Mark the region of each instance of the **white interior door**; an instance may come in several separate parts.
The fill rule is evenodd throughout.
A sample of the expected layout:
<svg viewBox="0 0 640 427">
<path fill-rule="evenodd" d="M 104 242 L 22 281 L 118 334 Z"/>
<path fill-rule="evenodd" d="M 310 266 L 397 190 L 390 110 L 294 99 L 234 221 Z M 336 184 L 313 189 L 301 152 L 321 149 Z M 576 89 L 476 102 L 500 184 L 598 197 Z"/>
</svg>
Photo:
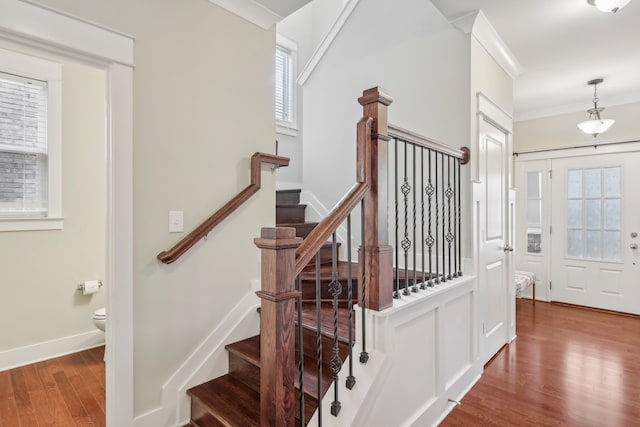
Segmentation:
<svg viewBox="0 0 640 427">
<path fill-rule="evenodd" d="M 640 314 L 640 276 L 639 263 L 640 201 L 637 197 L 637 186 L 640 181 L 639 161 L 640 153 L 607 154 L 552 160 L 552 243 L 551 298 L 556 301 L 629 313 Z"/>
<path fill-rule="evenodd" d="M 508 284 L 510 249 L 508 204 L 509 200 L 508 190 L 509 162 L 510 152 L 506 133 L 483 119 L 480 124 L 479 159 L 479 177 L 481 182 L 480 191 L 482 200 L 479 204 L 479 280 L 480 322 L 481 327 L 480 356 L 484 365 L 508 340 L 508 307 L 510 295 Z"/>
</svg>

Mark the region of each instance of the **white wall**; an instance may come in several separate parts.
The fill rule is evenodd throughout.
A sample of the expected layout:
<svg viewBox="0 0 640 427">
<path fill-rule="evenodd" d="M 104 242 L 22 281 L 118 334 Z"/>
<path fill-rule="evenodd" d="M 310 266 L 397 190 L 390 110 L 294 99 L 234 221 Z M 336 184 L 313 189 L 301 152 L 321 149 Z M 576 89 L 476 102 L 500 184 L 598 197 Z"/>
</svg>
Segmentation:
<svg viewBox="0 0 640 427">
<path fill-rule="evenodd" d="M 303 139 L 304 135 L 303 122 L 303 91 L 296 82 L 296 115 L 297 133 L 294 135 L 277 132 L 276 137 L 278 141 L 278 154 L 290 158 L 289 167 L 279 169 L 276 174 L 277 189 L 285 189 L 302 188 L 303 170 Z M 312 1 L 277 24 L 276 28 L 277 32 L 295 43 L 297 47 L 296 56 L 296 68 L 294 76 L 295 81 L 317 46 L 313 43 L 313 17 L 316 1 Z"/>
<path fill-rule="evenodd" d="M 134 109 L 134 231 L 134 332 L 135 412 L 139 415 L 158 407 L 162 386 L 196 347 L 249 289 L 251 279 L 259 278 L 259 253 L 253 242 L 261 227 L 274 223 L 274 176 L 265 169 L 261 191 L 179 261 L 167 266 L 156 261 L 156 254 L 171 247 L 183 234 L 168 234 L 168 210 L 185 211 L 185 230 L 189 231 L 248 184 L 250 156 L 257 151 L 274 152 L 273 63 L 275 31 L 262 29 L 204 0 L 154 0 L 95 2 L 79 2 L 71 0 L 43 0 L 47 5 L 135 36 Z"/>
<path fill-rule="evenodd" d="M 92 322 L 93 311 L 105 305 L 105 288 L 92 296 L 83 296 L 76 286 L 86 280 L 104 280 L 106 255 L 106 121 L 106 77 L 104 71 L 67 61 L 62 64 L 62 210 L 65 228 L 57 230 L 0 232 L 0 257 L 3 261 L 0 283 L 0 324 L 4 325 L 0 337 L 0 352 L 21 352 L 18 358 L 11 358 L 14 365 L 28 363 L 38 358 L 54 356 L 45 343 L 56 340 L 72 339 L 76 335 L 97 331 Z M 19 349 L 26 346 L 37 346 L 28 351 Z"/>
<path fill-rule="evenodd" d="M 304 86 L 304 165 L 303 178 L 305 189 L 313 193 L 329 209 L 342 197 L 355 181 L 355 150 L 356 124 L 362 115 L 362 108 L 357 101 L 363 90 L 376 86 L 383 86 L 394 99 L 389 111 L 389 118 L 393 123 L 455 146 L 468 145 L 468 69 L 469 65 L 468 40 L 461 32 L 454 30 L 430 3 L 417 0 L 390 2 L 378 0 L 361 0 L 325 55 Z"/>
<path fill-rule="evenodd" d="M 295 78 L 299 76 L 339 16 L 346 1 L 342 0 L 314 0 L 287 17 L 277 24 L 277 32 L 291 40 L 297 44 L 297 67 Z M 296 83 L 297 93 L 297 106 L 296 110 L 297 126 L 297 134 L 293 135 L 277 132 L 279 154 L 290 158 L 290 166 L 277 171 L 277 189 L 303 188 L 303 156 L 304 140 L 303 101 L 304 93 L 301 87 Z"/>
<path fill-rule="evenodd" d="M 621 141 L 631 141 L 640 139 L 640 122 L 638 118 L 640 111 L 640 102 L 622 105 L 608 106 L 602 114 L 602 118 L 612 118 L 616 120 L 615 124 L 606 132 L 601 134 L 596 138 L 585 134 L 577 129 L 577 123 L 588 119 L 588 114 L 584 111 L 516 122 L 514 128 L 514 152 L 520 152 L 565 147 L 571 147 Z"/>
</svg>

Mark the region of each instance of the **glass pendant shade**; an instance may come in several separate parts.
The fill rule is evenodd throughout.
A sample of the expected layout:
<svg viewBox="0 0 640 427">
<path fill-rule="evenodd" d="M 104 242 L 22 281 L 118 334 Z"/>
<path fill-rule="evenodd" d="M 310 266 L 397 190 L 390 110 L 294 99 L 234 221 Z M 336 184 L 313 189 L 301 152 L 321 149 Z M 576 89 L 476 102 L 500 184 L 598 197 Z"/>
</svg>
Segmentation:
<svg viewBox="0 0 640 427">
<path fill-rule="evenodd" d="M 611 119 L 595 119 L 591 120 L 588 120 L 580 123 L 576 126 L 584 133 L 593 135 L 595 137 L 599 134 L 606 131 L 614 124 L 615 120 Z"/>
<path fill-rule="evenodd" d="M 595 7 L 604 12 L 610 12 L 615 13 L 622 8 L 628 4 L 630 0 L 592 0 Z"/>
</svg>

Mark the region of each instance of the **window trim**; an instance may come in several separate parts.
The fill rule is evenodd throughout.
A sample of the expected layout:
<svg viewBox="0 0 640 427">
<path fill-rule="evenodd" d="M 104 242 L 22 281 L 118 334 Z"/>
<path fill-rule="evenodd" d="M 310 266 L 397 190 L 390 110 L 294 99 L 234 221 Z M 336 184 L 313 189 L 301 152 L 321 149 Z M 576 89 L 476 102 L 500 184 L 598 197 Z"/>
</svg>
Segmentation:
<svg viewBox="0 0 640 427">
<path fill-rule="evenodd" d="M 28 55 L 0 48 L 0 71 L 39 80 L 46 81 L 48 85 L 47 116 L 48 123 L 47 134 L 48 212 L 46 217 L 32 217 L 0 218 L 0 231 L 58 230 L 64 228 L 64 219 L 62 215 L 62 81 L 62 64 Z"/>
<path fill-rule="evenodd" d="M 291 65 L 290 97 L 291 113 L 291 121 L 286 121 L 276 120 L 276 133 L 292 136 L 297 136 L 298 129 L 297 122 L 297 83 L 295 78 L 297 71 L 297 43 L 278 33 L 276 35 L 276 46 L 282 48 L 290 53 Z M 274 98 L 275 96 L 275 87 L 274 89 Z"/>
</svg>

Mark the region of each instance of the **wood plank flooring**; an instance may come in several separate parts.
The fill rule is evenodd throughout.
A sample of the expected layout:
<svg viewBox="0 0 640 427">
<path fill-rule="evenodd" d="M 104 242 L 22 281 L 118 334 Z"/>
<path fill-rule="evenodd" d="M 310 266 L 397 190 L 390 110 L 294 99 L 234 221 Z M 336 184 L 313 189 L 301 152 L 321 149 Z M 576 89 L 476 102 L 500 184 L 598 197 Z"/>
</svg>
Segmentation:
<svg viewBox="0 0 640 427">
<path fill-rule="evenodd" d="M 5 371 L 0 372 L 0 427 L 29 427 L 52 426 L 68 427 L 73 426 L 105 426 L 105 401 L 104 346 Z"/>
<path fill-rule="evenodd" d="M 517 339 L 502 349 L 485 367 L 484 375 L 440 426 L 546 426 L 623 427 L 640 426 L 640 317 L 614 314 L 565 305 L 538 302 L 534 307 L 529 300 L 517 301 Z"/>
</svg>

